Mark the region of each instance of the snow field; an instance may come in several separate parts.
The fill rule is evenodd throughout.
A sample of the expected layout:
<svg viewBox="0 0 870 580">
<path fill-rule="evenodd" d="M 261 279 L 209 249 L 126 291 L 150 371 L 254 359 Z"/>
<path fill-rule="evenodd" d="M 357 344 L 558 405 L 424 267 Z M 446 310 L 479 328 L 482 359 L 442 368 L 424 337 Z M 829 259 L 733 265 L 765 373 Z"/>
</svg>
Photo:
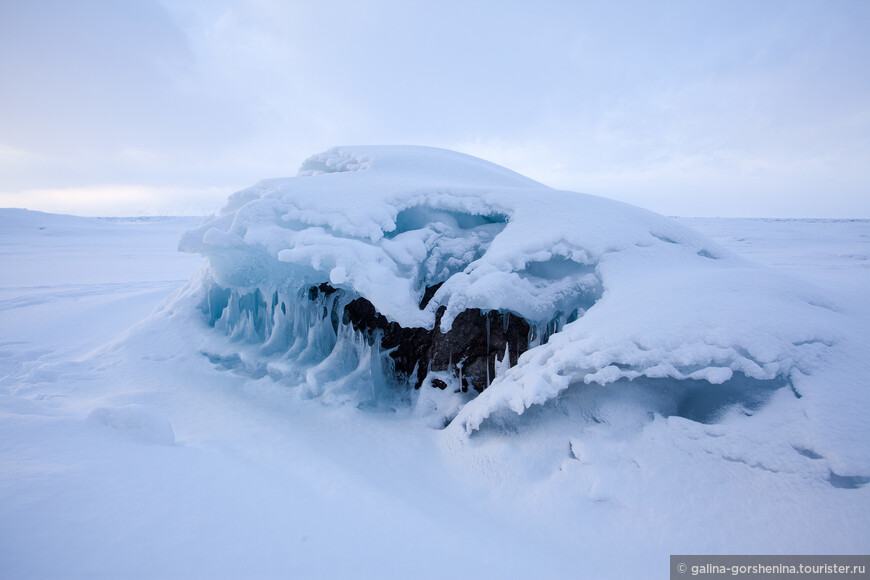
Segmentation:
<svg viewBox="0 0 870 580">
<path fill-rule="evenodd" d="M 342 352 L 327 335 L 323 358 L 308 366 L 282 357 L 282 344 L 209 323 L 207 270 L 192 277 L 201 259 L 174 251 L 179 233 L 195 226 L 192 220 L 109 221 L 3 210 L 0 214 L 0 526 L 0 576 L 20 578 L 74 577 L 135 578 L 407 577 L 616 578 L 662 576 L 672 553 L 866 553 L 870 545 L 866 354 L 869 344 L 870 222 L 678 219 L 716 242 L 677 227 L 649 245 L 605 254 L 596 262 L 603 290 L 593 307 L 499 376 L 482 395 L 455 393 L 448 373 L 432 373 L 421 390 L 406 396 L 388 385 L 376 402 L 351 382 L 346 371 L 371 370 L 373 346 L 347 334 Z M 375 159 L 317 157 L 303 172 L 354 164 L 358 175 L 377 168 Z M 513 224 L 493 222 L 470 227 L 493 248 Z M 563 258 L 543 258 L 538 278 L 559 278 Z M 454 188 L 489 166 L 471 163 Z M 452 231 L 462 245 L 469 241 L 458 220 Z M 444 253 L 425 272 L 444 272 Z M 541 187 L 509 175 L 505 179 L 518 187 Z M 344 226 L 375 233 L 366 221 Z M 411 217 L 434 228 L 430 213 Z M 448 217 L 474 208 L 468 199 Z M 428 161 L 416 169 L 440 175 Z M 450 385 L 443 390 L 430 386 L 436 378 Z"/>
</svg>

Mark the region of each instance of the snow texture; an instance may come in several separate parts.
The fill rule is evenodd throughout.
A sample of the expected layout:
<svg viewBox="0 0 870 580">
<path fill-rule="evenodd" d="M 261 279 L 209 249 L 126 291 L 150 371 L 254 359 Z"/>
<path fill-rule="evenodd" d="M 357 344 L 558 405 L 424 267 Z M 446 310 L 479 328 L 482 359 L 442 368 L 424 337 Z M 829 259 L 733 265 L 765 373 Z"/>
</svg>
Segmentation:
<svg viewBox="0 0 870 580">
<path fill-rule="evenodd" d="M 224 308 L 209 326 L 209 293 L 216 306 L 255 292 L 216 285 L 208 266 L 186 284 L 203 259 L 176 251 L 178 236 L 199 222 L 190 218 L 103 220 L 0 209 L 0 576 L 12 578 L 642 578 L 667 576 L 669 553 L 861 554 L 870 552 L 867 353 L 870 346 L 870 221 L 684 219 L 669 223 L 676 233 L 689 226 L 716 240 L 702 244 L 715 261 L 661 240 L 603 255 L 594 274 L 602 280 L 602 296 L 581 316 L 526 353 L 512 370 L 500 363 L 485 393 L 455 392 L 456 374 L 433 371 L 416 393 L 384 385 L 380 404 L 353 405 L 372 398 L 376 343 L 344 333 L 335 368 L 319 364 L 335 350 L 342 329 L 315 311 L 297 353 L 321 330 L 326 353 L 310 350 L 309 362 L 287 356 L 285 338 L 268 343 L 251 328 L 285 328 L 265 324 L 267 308 L 249 297 L 235 315 Z M 712 351 L 730 339 L 742 346 L 731 361 L 762 357 L 751 345 L 771 344 L 770 355 L 793 352 L 790 374 L 760 379 L 724 364 L 688 367 L 677 361 L 680 348 L 701 361 L 699 335 Z M 541 404 L 524 405 L 536 371 L 551 379 L 544 355 L 570 372 L 570 385 Z M 643 349 L 630 346 L 629 337 L 649 336 L 638 344 L 671 359 L 676 372 L 606 380 L 598 371 L 618 373 L 649 369 Z M 307 291 L 292 306 L 321 308 L 340 293 L 309 299 Z M 650 252 L 633 271 L 614 258 Z M 250 327 L 231 339 L 229 319 L 236 315 Z M 792 334 L 829 339 L 830 343 L 795 343 Z M 374 154 L 366 169 L 357 161 L 357 176 L 377 167 Z M 590 364 L 568 355 L 593 350 Z M 476 429 L 466 432 L 466 421 L 485 415 Z M 761 310 L 757 322 L 740 309 Z M 766 267 L 753 265 L 729 252 L 752 258 Z M 627 361 L 604 366 L 595 359 Z"/>
</svg>

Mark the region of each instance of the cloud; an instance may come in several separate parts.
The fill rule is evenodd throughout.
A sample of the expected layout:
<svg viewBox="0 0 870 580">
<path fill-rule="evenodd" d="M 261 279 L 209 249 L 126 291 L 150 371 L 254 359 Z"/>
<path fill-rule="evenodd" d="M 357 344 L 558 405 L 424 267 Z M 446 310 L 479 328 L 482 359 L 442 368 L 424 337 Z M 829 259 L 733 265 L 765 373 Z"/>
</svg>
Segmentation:
<svg viewBox="0 0 870 580">
<path fill-rule="evenodd" d="M 284 2 L 276 0 L 87 1 L 81 2 L 8 0 L 0 5 L 0 136 L 0 192 L 51 190 L 123 184 L 149 191 L 236 188 L 266 177 L 292 175 L 305 157 L 333 145 L 405 143 L 451 147 L 482 156 L 555 186 L 644 200 L 642 205 L 670 213 L 701 211 L 706 196 L 710 210 L 733 215 L 748 211 L 782 212 L 789 192 L 801 191 L 802 212 L 824 212 L 830 204 L 851 215 L 870 215 L 860 199 L 870 182 L 870 68 L 870 45 L 863 39 L 870 20 L 870 4 L 846 0 L 835 4 L 787 1 L 758 2 L 553 2 L 544 7 L 504 2 Z"/>
</svg>

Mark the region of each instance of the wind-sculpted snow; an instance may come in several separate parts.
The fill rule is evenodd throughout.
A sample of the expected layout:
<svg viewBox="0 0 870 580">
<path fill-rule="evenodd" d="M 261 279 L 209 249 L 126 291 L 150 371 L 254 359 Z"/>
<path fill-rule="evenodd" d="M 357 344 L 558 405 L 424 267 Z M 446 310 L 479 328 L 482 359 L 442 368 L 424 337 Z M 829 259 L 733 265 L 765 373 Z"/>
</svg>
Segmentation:
<svg viewBox="0 0 870 580">
<path fill-rule="evenodd" d="M 798 381 L 793 385 L 795 396 L 801 396 L 799 383 L 801 374 L 810 374 L 824 358 L 830 346 L 838 340 L 841 317 L 828 306 L 825 298 L 808 289 L 795 289 L 794 281 L 732 258 L 708 263 L 691 263 L 678 253 L 652 255 L 646 251 L 612 257 L 601 270 L 606 290 L 603 298 L 582 317 L 544 344 L 532 350 L 460 414 L 459 421 L 466 430 L 474 430 L 495 410 L 509 409 L 519 414 L 534 404 L 543 403 L 573 385 L 592 384 L 604 385 L 642 377 L 656 379 L 700 380 L 712 385 L 727 384 L 739 376 L 765 381 Z"/>
<path fill-rule="evenodd" d="M 837 315 L 823 296 L 740 258 L 672 220 L 632 206 L 594 196 L 555 190 L 486 161 L 443 150 L 413 147 L 345 147 L 309 158 L 295 178 L 267 180 L 231 196 L 223 212 L 182 237 L 181 249 L 206 255 L 209 267 L 202 277 L 202 303 L 211 323 L 236 339 L 261 344 L 259 361 L 206 353 L 216 360 L 305 385 L 312 396 L 358 401 L 360 389 L 371 393 L 370 403 L 384 385 L 427 376 L 418 359 L 399 358 L 397 349 L 415 340 L 432 342 L 431 333 L 448 333 L 461 317 L 486 316 L 485 362 L 465 369 L 476 374 L 475 389 L 489 388 L 463 406 L 450 403 L 456 424 L 471 432 L 493 413 L 508 410 L 516 413 L 554 398 L 573 385 L 614 383 L 641 377 L 724 384 L 736 377 L 790 386 L 800 397 L 799 375 L 809 374 L 837 338 Z M 461 353 L 447 352 L 437 369 L 431 363 L 444 349 L 426 346 L 432 372 L 425 382 L 467 393 Z M 521 345 L 510 317 L 524 321 L 529 330 Z M 492 314 L 505 329 L 492 345 Z M 365 304 L 372 304 L 377 318 L 362 318 Z M 382 348 L 381 338 L 395 343 Z"/>
</svg>

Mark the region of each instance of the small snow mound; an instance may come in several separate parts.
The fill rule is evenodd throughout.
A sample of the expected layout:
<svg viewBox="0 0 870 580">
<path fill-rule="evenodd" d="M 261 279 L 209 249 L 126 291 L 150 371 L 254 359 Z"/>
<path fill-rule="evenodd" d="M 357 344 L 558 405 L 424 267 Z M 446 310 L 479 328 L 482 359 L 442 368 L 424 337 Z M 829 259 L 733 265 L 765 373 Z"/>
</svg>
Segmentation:
<svg viewBox="0 0 870 580">
<path fill-rule="evenodd" d="M 370 159 L 357 155 L 352 151 L 340 148 L 333 148 L 326 152 L 309 157 L 302 165 L 299 170 L 298 176 L 314 176 L 329 173 L 351 172 L 367 169 Z"/>
<path fill-rule="evenodd" d="M 175 446 L 175 436 L 171 423 L 164 417 L 146 407 L 138 405 L 117 407 L 99 407 L 91 411 L 87 418 L 89 423 L 113 429 L 127 438 L 140 443 L 170 446 Z"/>
</svg>

